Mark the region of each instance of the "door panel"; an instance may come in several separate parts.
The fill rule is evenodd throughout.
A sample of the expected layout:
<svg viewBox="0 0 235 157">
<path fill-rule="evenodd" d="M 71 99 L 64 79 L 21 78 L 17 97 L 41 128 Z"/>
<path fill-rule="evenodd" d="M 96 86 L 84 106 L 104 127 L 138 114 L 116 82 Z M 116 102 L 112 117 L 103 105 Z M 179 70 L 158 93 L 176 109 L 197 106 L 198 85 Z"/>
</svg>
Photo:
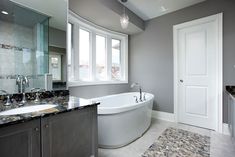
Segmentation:
<svg viewBox="0 0 235 157">
<path fill-rule="evenodd" d="M 184 123 L 201 127 L 212 129 L 216 129 L 216 97 L 217 99 L 216 90 L 216 64 L 217 66 L 216 57 L 217 52 L 216 48 L 218 41 L 217 34 L 217 26 L 215 21 L 210 21 L 206 22 L 202 22 L 194 23 L 194 25 L 189 25 L 183 28 L 178 30 L 178 52 L 178 68 L 178 80 L 184 80 L 179 82 L 178 87 L 178 121 Z"/>
<path fill-rule="evenodd" d="M 206 42 L 206 31 L 204 30 L 198 30 L 200 31 L 186 33 L 186 40 L 185 38 L 186 44 L 186 69 L 187 75 L 206 75 L 207 71 L 207 67 L 206 63 L 207 59 Z"/>
<path fill-rule="evenodd" d="M 207 117 L 208 115 L 207 110 L 208 106 L 207 101 L 207 87 L 188 86 L 187 86 L 186 89 L 186 113 L 189 114 L 193 114 L 193 116 L 202 116 Z M 200 99 L 197 98 L 199 97 Z"/>
<path fill-rule="evenodd" d="M 42 133 L 42 157 L 98 157 L 97 152 L 98 148 L 97 147 L 97 110 L 96 106 L 94 107 L 89 107 L 79 110 L 63 113 L 56 115 L 44 118 L 43 117 L 41 123 Z"/>
<path fill-rule="evenodd" d="M 40 157 L 40 121 L 38 118 L 37 120 L 33 120 L 26 122 L 3 127 L 0 130 L 0 157 Z"/>
</svg>

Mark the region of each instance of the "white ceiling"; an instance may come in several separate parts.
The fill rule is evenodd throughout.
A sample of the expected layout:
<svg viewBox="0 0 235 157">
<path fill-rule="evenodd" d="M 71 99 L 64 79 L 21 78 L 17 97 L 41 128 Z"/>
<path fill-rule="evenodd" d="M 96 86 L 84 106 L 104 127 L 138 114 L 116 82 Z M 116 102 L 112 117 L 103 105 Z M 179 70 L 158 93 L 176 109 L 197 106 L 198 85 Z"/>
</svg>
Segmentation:
<svg viewBox="0 0 235 157">
<path fill-rule="evenodd" d="M 52 27 L 62 30 L 66 30 L 67 16 L 67 0 L 10 0 L 12 1 L 28 8 L 30 8 L 34 10 L 43 14 L 45 14 L 51 17 L 49 25 Z"/>
<path fill-rule="evenodd" d="M 136 14 L 144 20 L 148 20 L 165 14 L 176 11 L 189 6 L 205 1 L 206 0 L 129 0 L 125 3 L 124 4 L 125 6 Z"/>
</svg>

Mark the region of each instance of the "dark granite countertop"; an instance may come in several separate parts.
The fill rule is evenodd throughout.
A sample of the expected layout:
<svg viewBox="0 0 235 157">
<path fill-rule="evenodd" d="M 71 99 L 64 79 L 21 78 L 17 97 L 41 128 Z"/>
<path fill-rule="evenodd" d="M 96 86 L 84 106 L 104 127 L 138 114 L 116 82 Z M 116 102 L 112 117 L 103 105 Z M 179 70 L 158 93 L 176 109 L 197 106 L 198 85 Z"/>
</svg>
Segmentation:
<svg viewBox="0 0 235 157">
<path fill-rule="evenodd" d="M 35 93 L 27 93 L 26 98 L 27 96 L 27 104 L 21 107 L 34 105 L 53 104 L 57 105 L 56 107 L 45 110 L 38 111 L 25 114 L 12 115 L 8 116 L 0 116 L 0 127 L 20 123 L 34 119 L 40 118 L 42 117 L 51 116 L 57 114 L 74 110 L 82 109 L 82 108 L 100 104 L 97 102 L 93 102 L 89 100 L 76 97 L 70 96 L 68 91 L 66 90 L 62 90 L 64 91 L 43 92 L 40 97 L 41 99 L 40 103 L 36 103 L 33 101 L 35 97 Z M 19 101 L 21 101 L 21 96 L 23 95 L 18 94 L 17 95 L 13 95 L 12 102 L 14 103 L 10 106 L 4 106 L 3 104 L 5 103 L 6 99 L 4 96 L 0 96 L 0 112 L 16 108 L 18 108 Z"/>
<path fill-rule="evenodd" d="M 226 90 L 228 94 L 230 94 L 235 100 L 235 86 L 226 86 Z"/>
</svg>

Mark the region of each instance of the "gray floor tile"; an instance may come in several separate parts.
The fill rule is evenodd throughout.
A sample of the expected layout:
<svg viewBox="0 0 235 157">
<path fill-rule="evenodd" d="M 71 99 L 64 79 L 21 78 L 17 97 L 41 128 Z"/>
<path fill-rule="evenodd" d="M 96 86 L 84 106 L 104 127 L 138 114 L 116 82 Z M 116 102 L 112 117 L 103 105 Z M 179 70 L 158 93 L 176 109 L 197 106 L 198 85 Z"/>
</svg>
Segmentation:
<svg viewBox="0 0 235 157">
<path fill-rule="evenodd" d="M 211 138 L 211 157 L 235 157 L 235 140 L 230 137 L 226 135 L 223 135 L 213 131 L 206 129 L 196 127 L 183 124 L 169 122 L 155 119 L 152 119 L 152 123 L 150 127 L 146 133 L 141 137 L 135 141 L 128 145 L 124 147 L 116 149 L 99 149 L 99 157 L 141 157 L 141 156 L 148 148 L 162 133 L 166 128 L 170 127 L 174 127 L 186 130 L 204 135 L 210 136 Z"/>
</svg>

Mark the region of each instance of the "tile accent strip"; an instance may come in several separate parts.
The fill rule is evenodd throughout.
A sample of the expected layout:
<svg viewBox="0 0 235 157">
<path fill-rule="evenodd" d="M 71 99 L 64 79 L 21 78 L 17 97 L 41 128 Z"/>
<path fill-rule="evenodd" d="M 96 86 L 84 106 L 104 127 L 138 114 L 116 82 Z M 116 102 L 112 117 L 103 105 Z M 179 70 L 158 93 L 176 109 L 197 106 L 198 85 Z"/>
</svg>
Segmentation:
<svg viewBox="0 0 235 157">
<path fill-rule="evenodd" d="M 34 49 L 27 48 L 23 47 L 19 47 L 11 45 L 5 44 L 1 44 L 0 42 L 0 48 L 4 49 L 8 49 L 9 51 L 9 49 L 17 51 L 34 51 Z"/>
<path fill-rule="evenodd" d="M 19 75 L 0 75 L 0 79 L 17 79 L 15 78 Z M 46 75 L 42 74 L 37 74 L 39 75 L 27 75 L 27 78 L 30 79 L 36 79 L 40 77 L 44 77 Z"/>
</svg>

